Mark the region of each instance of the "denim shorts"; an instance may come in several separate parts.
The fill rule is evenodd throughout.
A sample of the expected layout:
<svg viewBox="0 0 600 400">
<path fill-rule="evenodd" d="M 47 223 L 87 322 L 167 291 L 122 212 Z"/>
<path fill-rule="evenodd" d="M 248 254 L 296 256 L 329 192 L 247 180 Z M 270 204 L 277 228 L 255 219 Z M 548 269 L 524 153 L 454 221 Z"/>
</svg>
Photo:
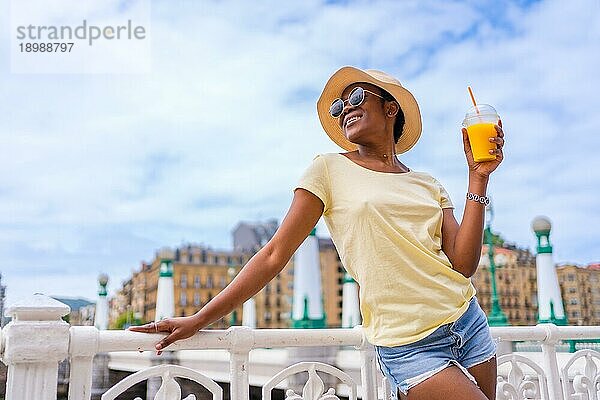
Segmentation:
<svg viewBox="0 0 600 400">
<path fill-rule="evenodd" d="M 401 346 L 391 347 L 375 346 L 380 367 L 392 387 L 392 398 L 397 399 L 397 388 L 406 395 L 411 388 L 419 384 L 452 364 L 457 366 L 476 384 L 474 377 L 469 373 L 467 369 L 493 358 L 496 352 L 496 345 L 490 334 L 486 316 L 473 296 L 465 313 L 455 322 L 443 325 L 426 337 L 416 342 Z"/>
</svg>

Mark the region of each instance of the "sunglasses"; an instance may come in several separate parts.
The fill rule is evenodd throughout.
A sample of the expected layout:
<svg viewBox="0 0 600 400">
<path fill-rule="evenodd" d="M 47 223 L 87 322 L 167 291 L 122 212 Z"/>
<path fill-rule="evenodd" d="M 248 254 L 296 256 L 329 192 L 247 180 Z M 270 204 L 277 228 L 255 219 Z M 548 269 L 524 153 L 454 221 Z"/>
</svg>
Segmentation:
<svg viewBox="0 0 600 400">
<path fill-rule="evenodd" d="M 358 106 L 364 102 L 365 97 L 365 93 L 368 93 L 384 99 L 384 97 L 378 94 L 364 89 L 358 86 L 351 91 L 348 97 L 345 101 L 340 98 L 335 99 L 332 103 L 329 109 L 329 112 L 332 117 L 337 118 L 342 114 L 344 107 L 345 102 L 347 102 L 352 106 Z"/>
</svg>

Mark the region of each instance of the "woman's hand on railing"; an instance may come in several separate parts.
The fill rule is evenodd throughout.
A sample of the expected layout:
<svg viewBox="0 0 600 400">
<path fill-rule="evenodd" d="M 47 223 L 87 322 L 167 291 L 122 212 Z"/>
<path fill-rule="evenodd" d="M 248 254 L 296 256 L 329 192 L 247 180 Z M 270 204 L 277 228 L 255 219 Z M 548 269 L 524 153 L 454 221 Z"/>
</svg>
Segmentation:
<svg viewBox="0 0 600 400">
<path fill-rule="evenodd" d="M 157 356 L 161 354 L 163 349 L 176 341 L 188 338 L 194 335 L 202 328 L 197 325 L 197 321 L 192 315 L 187 317 L 179 317 L 166 319 L 139 326 L 132 326 L 127 329 L 131 331 L 147 333 L 169 333 L 164 338 L 155 345 Z"/>
</svg>

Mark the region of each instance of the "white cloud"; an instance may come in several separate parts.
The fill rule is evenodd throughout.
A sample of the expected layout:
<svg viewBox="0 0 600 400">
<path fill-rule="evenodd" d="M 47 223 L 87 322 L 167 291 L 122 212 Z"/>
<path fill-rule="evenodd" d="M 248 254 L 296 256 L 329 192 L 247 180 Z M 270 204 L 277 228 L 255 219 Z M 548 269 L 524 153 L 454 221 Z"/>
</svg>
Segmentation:
<svg viewBox="0 0 600 400">
<path fill-rule="evenodd" d="M 425 128 L 421 142 L 403 159 L 411 168 L 430 171 L 447 186 L 460 214 L 466 187 L 466 172 L 459 127 L 469 102 L 465 86 L 471 83 L 480 101 L 495 104 L 503 119 L 507 134 L 506 160 L 492 178 L 491 191 L 496 207 L 495 229 L 519 245 L 534 246 L 529 224 L 534 215 L 545 213 L 556 223 L 553 235 L 557 260 L 584 263 L 598 260 L 598 213 L 594 204 L 599 188 L 596 125 L 600 62 L 596 46 L 600 38 L 600 7 L 592 1 L 571 2 L 569 7 L 548 0 L 523 8 L 510 4 L 492 11 L 462 2 L 359 2 L 348 6 L 323 5 L 316 1 L 288 4 L 225 2 L 188 3 L 174 8 L 169 2 L 153 2 L 152 39 L 152 72 L 140 75 L 11 75 L 3 62 L 0 72 L 0 144 L 10 160 L 0 163 L 0 247 L 8 254 L 7 263 L 21 266 L 16 270 L 3 268 L 11 299 L 30 288 L 25 284 L 28 265 L 56 287 L 54 294 L 95 296 L 95 276 L 102 270 L 110 273 L 116 286 L 142 259 L 149 260 L 157 247 L 187 240 L 227 248 L 230 232 L 238 220 L 275 217 L 281 220 L 289 204 L 294 184 L 315 153 L 338 151 L 321 131 L 313 103 L 330 73 L 345 64 L 384 69 L 396 75 L 415 95 L 421 106 Z M 0 51 L 5 55 L 8 44 L 0 41 Z M 55 279 L 56 274 L 69 275 L 69 279 Z"/>
</svg>

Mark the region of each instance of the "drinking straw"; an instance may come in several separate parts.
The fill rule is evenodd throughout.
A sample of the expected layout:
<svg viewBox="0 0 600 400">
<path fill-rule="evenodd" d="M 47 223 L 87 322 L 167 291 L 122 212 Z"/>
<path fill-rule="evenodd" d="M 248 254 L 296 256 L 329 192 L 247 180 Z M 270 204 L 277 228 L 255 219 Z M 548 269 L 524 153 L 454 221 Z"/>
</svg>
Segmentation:
<svg viewBox="0 0 600 400">
<path fill-rule="evenodd" d="M 479 110 L 478 110 L 476 101 L 474 97 L 474 95 L 470 86 L 468 86 L 468 91 L 474 106 L 476 110 L 477 114 L 480 114 Z"/>
</svg>

